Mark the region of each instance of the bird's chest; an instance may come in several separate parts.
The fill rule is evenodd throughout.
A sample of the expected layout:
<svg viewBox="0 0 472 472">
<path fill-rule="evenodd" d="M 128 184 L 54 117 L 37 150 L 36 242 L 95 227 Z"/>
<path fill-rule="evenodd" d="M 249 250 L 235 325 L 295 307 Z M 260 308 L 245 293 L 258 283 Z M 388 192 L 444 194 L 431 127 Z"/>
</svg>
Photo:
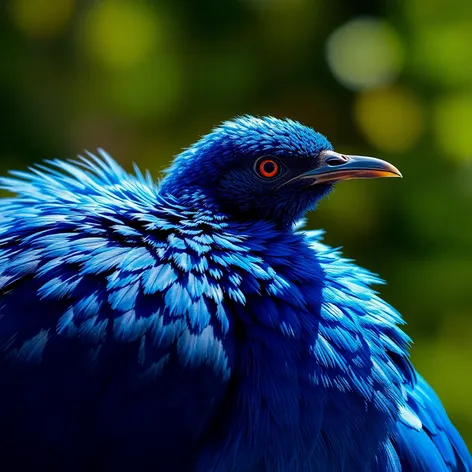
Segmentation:
<svg viewBox="0 0 472 472">
<path fill-rule="evenodd" d="M 247 457 L 247 464 L 257 464 L 258 470 L 277 471 L 310 472 L 352 470 L 367 470 L 366 465 L 373 460 L 380 444 L 385 439 L 388 428 L 388 416 L 376 406 L 373 397 L 369 400 L 352 386 L 354 382 L 371 382 L 367 370 L 363 380 L 358 371 L 341 370 L 329 356 L 344 357 L 342 352 L 335 353 L 324 350 L 317 332 L 299 332 L 300 336 L 288 335 L 277 328 L 258 325 L 254 325 L 247 329 L 241 356 L 236 418 L 233 424 L 239 447 L 238 458 Z M 242 465 L 241 472 L 253 472 L 249 466 L 246 470 Z"/>
</svg>

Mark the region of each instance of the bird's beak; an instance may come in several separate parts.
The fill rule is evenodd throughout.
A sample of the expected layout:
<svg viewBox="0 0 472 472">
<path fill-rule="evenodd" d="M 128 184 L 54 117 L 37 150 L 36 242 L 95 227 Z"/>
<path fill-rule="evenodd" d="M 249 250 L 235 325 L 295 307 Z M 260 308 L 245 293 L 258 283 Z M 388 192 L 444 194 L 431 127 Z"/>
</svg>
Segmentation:
<svg viewBox="0 0 472 472">
<path fill-rule="evenodd" d="M 326 182 L 365 178 L 394 177 L 403 177 L 398 169 L 391 164 L 383 160 L 371 157 L 344 155 L 328 150 L 320 152 L 320 161 L 316 168 L 300 175 L 297 179 L 307 179 L 312 181 L 312 184 L 316 184 Z"/>
</svg>

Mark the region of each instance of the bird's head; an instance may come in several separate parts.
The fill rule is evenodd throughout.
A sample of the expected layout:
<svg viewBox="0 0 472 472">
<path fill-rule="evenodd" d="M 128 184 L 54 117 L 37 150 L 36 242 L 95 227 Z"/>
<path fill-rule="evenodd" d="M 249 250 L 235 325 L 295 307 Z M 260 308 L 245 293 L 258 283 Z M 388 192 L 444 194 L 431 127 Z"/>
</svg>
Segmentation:
<svg viewBox="0 0 472 472">
<path fill-rule="evenodd" d="M 331 190 L 335 182 L 356 178 L 390 177 L 401 176 L 400 172 L 389 163 L 376 158 L 344 155 L 334 152 L 331 143 L 321 134 L 293 120 L 245 116 L 224 123 L 175 158 L 161 184 L 161 192 L 180 196 L 196 191 L 215 202 L 225 213 L 246 220 L 262 219 L 271 221 L 280 227 L 294 223 L 306 212 L 315 208 L 318 201 Z"/>
</svg>

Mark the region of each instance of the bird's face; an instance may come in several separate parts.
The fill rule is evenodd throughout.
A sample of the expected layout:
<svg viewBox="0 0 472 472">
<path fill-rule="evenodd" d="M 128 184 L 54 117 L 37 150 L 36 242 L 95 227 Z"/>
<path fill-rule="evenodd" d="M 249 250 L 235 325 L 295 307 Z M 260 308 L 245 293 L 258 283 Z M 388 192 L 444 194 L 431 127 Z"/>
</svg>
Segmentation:
<svg viewBox="0 0 472 472">
<path fill-rule="evenodd" d="M 243 117 L 225 123 L 177 157 L 162 185 L 162 191 L 179 194 L 196 187 L 204 194 L 209 196 L 226 212 L 240 219 L 259 220 L 269 220 L 280 226 L 290 225 L 316 206 L 317 202 L 330 191 L 336 182 L 347 179 L 401 176 L 400 172 L 389 163 L 376 158 L 344 155 L 334 152 L 331 144 L 323 135 L 295 121 L 266 118 Z"/>
</svg>

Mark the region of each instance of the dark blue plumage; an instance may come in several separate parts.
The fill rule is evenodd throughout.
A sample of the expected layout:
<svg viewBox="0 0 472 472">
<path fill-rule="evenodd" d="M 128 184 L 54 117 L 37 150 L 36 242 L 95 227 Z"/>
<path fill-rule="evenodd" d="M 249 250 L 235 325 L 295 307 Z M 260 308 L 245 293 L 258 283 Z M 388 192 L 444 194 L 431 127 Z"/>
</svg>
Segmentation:
<svg viewBox="0 0 472 472">
<path fill-rule="evenodd" d="M 397 174 L 397 170 L 383 161 L 336 154 L 325 137 L 294 121 L 245 117 L 225 123 L 177 157 L 161 183 L 156 185 L 148 174 L 127 175 L 105 152 L 72 162 L 54 161 L 0 180 L 1 186 L 17 195 L 0 202 L 0 405 L 1 443 L 2 470 L 118 471 L 139 470 L 197 472 L 472 471 L 471 456 L 431 388 L 415 372 L 408 358 L 409 338 L 401 331 L 402 317 L 369 287 L 382 281 L 320 242 L 321 231 L 301 231 L 299 221 L 339 179 Z"/>
</svg>

